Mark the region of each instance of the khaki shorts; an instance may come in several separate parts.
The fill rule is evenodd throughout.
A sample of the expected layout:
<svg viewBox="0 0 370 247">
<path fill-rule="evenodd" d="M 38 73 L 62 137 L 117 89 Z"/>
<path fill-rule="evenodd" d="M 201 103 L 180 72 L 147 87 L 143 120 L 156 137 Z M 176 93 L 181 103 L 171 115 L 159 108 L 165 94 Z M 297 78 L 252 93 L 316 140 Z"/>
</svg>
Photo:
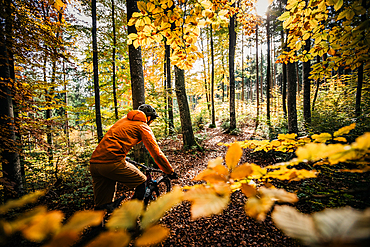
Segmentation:
<svg viewBox="0 0 370 247">
<path fill-rule="evenodd" d="M 99 206 L 108 203 L 112 202 L 115 193 L 116 187 L 116 181 L 120 182 L 126 185 L 130 189 L 134 189 L 139 185 L 146 181 L 146 176 L 135 166 L 126 162 L 124 158 L 120 161 L 115 163 L 90 163 L 90 170 L 92 177 L 93 181 L 94 197 L 94 202 L 95 206 Z"/>
</svg>

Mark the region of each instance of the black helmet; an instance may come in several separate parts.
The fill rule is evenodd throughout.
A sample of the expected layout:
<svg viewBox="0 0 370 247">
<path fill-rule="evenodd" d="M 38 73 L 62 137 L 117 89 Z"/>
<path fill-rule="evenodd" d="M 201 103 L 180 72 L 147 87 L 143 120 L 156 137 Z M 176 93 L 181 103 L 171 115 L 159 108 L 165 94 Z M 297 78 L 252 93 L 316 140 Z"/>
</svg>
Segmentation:
<svg viewBox="0 0 370 247">
<path fill-rule="evenodd" d="M 154 120 L 156 118 L 160 116 L 157 114 L 155 109 L 150 105 L 146 104 L 143 104 L 139 106 L 138 109 L 139 110 L 143 112 L 144 112 L 147 117 L 149 116 Z"/>
</svg>

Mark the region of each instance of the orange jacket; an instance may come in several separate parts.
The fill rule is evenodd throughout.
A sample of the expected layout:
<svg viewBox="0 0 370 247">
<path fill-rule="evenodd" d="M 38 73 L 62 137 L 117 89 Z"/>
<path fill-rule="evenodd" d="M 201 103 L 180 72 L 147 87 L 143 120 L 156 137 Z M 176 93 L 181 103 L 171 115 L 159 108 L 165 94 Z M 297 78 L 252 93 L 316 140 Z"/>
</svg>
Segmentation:
<svg viewBox="0 0 370 247">
<path fill-rule="evenodd" d="M 117 162 L 125 158 L 130 149 L 139 142 L 143 141 L 144 144 L 160 169 L 164 171 L 166 174 L 170 174 L 174 171 L 168 160 L 160 149 L 158 145 L 151 129 L 148 125 L 146 116 L 144 112 L 137 110 L 133 110 L 128 113 L 127 116 L 117 121 L 109 130 L 105 135 L 93 153 L 89 163 L 112 163 Z"/>
</svg>

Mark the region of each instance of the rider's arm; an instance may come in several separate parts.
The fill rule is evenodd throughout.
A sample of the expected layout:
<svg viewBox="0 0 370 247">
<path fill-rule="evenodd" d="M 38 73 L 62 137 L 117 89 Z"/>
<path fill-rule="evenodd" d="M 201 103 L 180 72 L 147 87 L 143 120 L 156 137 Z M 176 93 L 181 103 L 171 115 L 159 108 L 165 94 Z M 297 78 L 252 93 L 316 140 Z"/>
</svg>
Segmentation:
<svg viewBox="0 0 370 247">
<path fill-rule="evenodd" d="M 141 127 L 141 134 L 142 140 L 145 146 L 148 150 L 150 154 L 153 158 L 154 160 L 161 170 L 167 174 L 172 174 L 174 171 L 168 160 L 163 153 L 157 143 L 153 133 L 149 126 L 148 125 L 144 123 Z"/>
</svg>

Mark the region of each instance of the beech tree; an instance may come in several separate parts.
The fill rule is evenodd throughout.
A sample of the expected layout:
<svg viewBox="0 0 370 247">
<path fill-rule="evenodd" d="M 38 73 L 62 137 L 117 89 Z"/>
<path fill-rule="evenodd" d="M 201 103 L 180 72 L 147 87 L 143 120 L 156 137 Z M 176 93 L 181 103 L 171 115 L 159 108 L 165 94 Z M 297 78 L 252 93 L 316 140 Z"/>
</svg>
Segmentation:
<svg viewBox="0 0 370 247">
<path fill-rule="evenodd" d="M 230 109 L 229 107 L 230 115 L 230 124 L 229 131 L 236 129 L 236 123 L 235 102 L 235 77 L 234 70 L 235 62 L 234 64 L 235 54 L 236 39 L 235 22 L 235 16 L 231 16 L 230 18 L 229 29 L 229 84 L 230 90 L 229 99 Z"/>
<path fill-rule="evenodd" d="M 192 123 L 190 113 L 188 101 L 186 92 L 185 87 L 185 74 L 184 70 L 180 69 L 175 65 L 175 81 L 176 93 L 180 114 L 182 133 L 183 143 L 184 149 L 189 149 L 195 147 L 200 148 L 195 139 L 192 127 Z"/>
<path fill-rule="evenodd" d="M 102 124 L 101 119 L 100 98 L 99 78 L 98 59 L 97 34 L 96 10 L 96 0 L 92 0 L 92 34 L 93 56 L 93 70 L 94 84 L 95 106 L 95 118 L 97 129 L 97 134 L 98 142 L 102 141 L 103 135 Z"/>
</svg>

